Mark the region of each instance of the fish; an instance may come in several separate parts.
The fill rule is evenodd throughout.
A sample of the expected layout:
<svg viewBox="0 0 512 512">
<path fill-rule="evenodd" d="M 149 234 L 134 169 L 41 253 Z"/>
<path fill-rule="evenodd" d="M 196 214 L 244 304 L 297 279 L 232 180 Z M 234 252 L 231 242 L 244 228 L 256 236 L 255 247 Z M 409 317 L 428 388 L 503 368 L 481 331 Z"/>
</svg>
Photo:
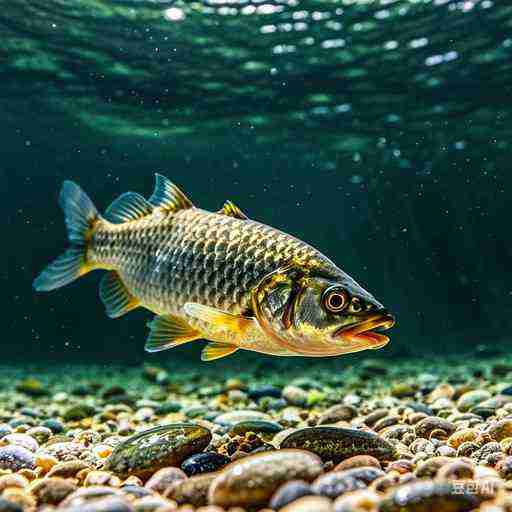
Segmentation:
<svg viewBox="0 0 512 512">
<path fill-rule="evenodd" d="M 107 271 L 100 281 L 99 294 L 109 317 L 117 318 L 137 308 L 145 308 L 156 315 L 148 324 L 149 333 L 145 346 L 147 352 L 158 352 L 198 340 L 208 340 L 201 354 L 202 361 L 212 361 L 243 350 L 278 356 L 324 357 L 380 348 L 389 343 L 389 337 L 382 332 L 395 325 L 395 317 L 366 290 L 318 250 L 292 235 L 251 219 L 234 203 L 228 200 L 219 211 L 212 212 L 196 207 L 180 188 L 163 175 L 156 174 L 155 188 L 149 199 L 135 192 L 122 193 L 101 215 L 87 194 L 75 183 L 69 180 L 63 183 L 59 198 L 67 229 L 69 248 L 38 275 L 33 284 L 36 291 L 45 292 L 60 288 L 95 270 Z"/>
</svg>

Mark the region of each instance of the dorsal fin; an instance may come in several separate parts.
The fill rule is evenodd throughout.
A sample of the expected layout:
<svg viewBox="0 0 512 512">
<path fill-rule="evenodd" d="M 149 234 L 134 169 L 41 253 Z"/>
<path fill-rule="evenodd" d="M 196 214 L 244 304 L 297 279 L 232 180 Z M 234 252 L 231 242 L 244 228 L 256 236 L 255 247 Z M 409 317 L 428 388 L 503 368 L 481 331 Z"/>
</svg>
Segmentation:
<svg viewBox="0 0 512 512">
<path fill-rule="evenodd" d="M 243 220 L 247 220 L 248 218 L 237 205 L 235 205 L 232 201 L 228 200 L 224 203 L 224 204 L 222 209 L 218 213 L 233 217 Z"/>
<path fill-rule="evenodd" d="M 144 197 L 137 193 L 133 192 L 127 192 L 115 199 L 107 209 L 105 213 L 105 218 L 110 222 L 118 224 L 138 219 L 151 214 L 153 210 L 153 205 L 147 201 Z"/>
<path fill-rule="evenodd" d="M 155 187 L 152 195 L 148 201 L 155 207 L 160 207 L 167 210 L 175 211 L 183 209 L 187 209 L 193 207 L 193 204 L 187 196 L 173 183 L 167 178 L 159 174 L 155 174 Z"/>
</svg>

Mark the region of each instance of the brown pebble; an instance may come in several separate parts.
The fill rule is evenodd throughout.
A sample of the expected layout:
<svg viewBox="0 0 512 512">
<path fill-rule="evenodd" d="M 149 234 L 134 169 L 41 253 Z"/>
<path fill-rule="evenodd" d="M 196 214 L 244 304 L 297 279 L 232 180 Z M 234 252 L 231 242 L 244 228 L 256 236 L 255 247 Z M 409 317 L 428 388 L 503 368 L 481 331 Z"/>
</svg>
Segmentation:
<svg viewBox="0 0 512 512">
<path fill-rule="evenodd" d="M 18 505 L 22 508 L 24 512 L 35 512 L 37 504 L 35 498 L 24 490 L 17 488 L 9 488 L 2 492 L 2 498 L 6 500 L 14 503 Z"/>
<path fill-rule="evenodd" d="M 169 467 L 167 468 L 163 468 L 154 473 L 150 479 L 146 482 L 145 487 L 158 493 L 163 494 L 168 487 L 176 482 L 184 480 L 188 478 L 187 476 L 181 469 L 173 467 Z"/>
<path fill-rule="evenodd" d="M 305 496 L 291 503 L 280 510 L 280 512 L 333 512 L 332 504 L 331 500 L 327 498 L 320 496 Z"/>
<path fill-rule="evenodd" d="M 419 437 L 429 439 L 430 433 L 434 430 L 442 430 L 448 435 L 452 434 L 456 428 L 452 423 L 439 417 L 433 416 L 428 416 L 418 422 L 415 426 L 415 434 Z"/>
<path fill-rule="evenodd" d="M 437 477 L 442 480 L 453 480 L 470 479 L 474 478 L 475 473 L 473 465 L 469 462 L 461 461 L 463 460 L 456 460 L 452 462 L 444 465 L 440 467 L 437 473 Z"/>
<path fill-rule="evenodd" d="M 376 510 L 381 498 L 376 492 L 368 489 L 359 490 L 347 493 L 337 498 L 334 503 L 334 512 L 371 512 Z"/>
<path fill-rule="evenodd" d="M 90 465 L 80 460 L 75 460 L 71 461 L 62 462 L 58 463 L 52 467 L 47 476 L 49 477 L 56 476 L 65 478 L 74 477 L 80 471 L 87 468 L 90 468 Z"/>
<path fill-rule="evenodd" d="M 401 459 L 391 462 L 386 468 L 387 472 L 395 471 L 400 474 L 404 474 L 412 472 L 414 467 L 413 463 L 409 460 L 405 459 Z"/>
<path fill-rule="evenodd" d="M 94 471 L 89 471 L 86 476 L 83 483 L 84 487 L 101 486 L 106 486 L 117 487 L 121 485 L 121 480 L 117 476 L 105 471 L 98 470 Z"/>
<path fill-rule="evenodd" d="M 26 478 L 18 474 L 8 474 L 6 475 L 0 476 L 0 492 L 1 492 L 10 487 L 14 487 L 22 489 L 28 486 L 29 482 Z"/>
<path fill-rule="evenodd" d="M 283 449 L 276 451 L 252 455 L 231 464 L 224 468 L 213 482 L 210 488 L 208 498 L 210 503 L 225 507 L 234 506 L 252 507 L 266 504 L 277 489 L 288 480 L 300 479 L 310 482 L 323 472 L 322 462 L 317 455 L 303 450 Z"/>
<path fill-rule="evenodd" d="M 48 472 L 58 463 L 58 459 L 55 457 L 48 454 L 42 453 L 40 454 L 36 454 L 36 466 L 42 468 L 44 472 Z"/>
<path fill-rule="evenodd" d="M 58 477 L 48 477 L 37 482 L 31 486 L 31 492 L 36 498 L 39 504 L 46 504 L 57 505 L 70 494 L 76 490 L 76 485 L 66 479 Z"/>
<path fill-rule="evenodd" d="M 440 456 L 435 456 L 437 457 L 432 457 L 423 462 L 419 463 L 417 469 L 416 467 L 415 475 L 419 478 L 427 477 L 432 478 L 436 475 L 438 471 L 443 465 L 448 464 L 454 460 L 452 458 Z"/>
<path fill-rule="evenodd" d="M 512 480 L 512 457 L 507 457 L 498 462 L 495 469 L 497 470 L 500 477 L 506 480 Z"/>
<path fill-rule="evenodd" d="M 354 418 L 357 414 L 357 410 L 352 406 L 342 404 L 338 404 L 329 408 L 322 413 L 319 418 L 318 423 L 320 425 L 328 424 L 332 424 L 336 423 L 340 421 L 349 421 Z"/>
<path fill-rule="evenodd" d="M 512 437 L 512 419 L 504 419 L 496 422 L 487 430 L 487 434 L 495 441 L 501 441 L 506 438 Z"/>
<path fill-rule="evenodd" d="M 478 430 L 470 428 L 466 428 L 464 429 L 458 430 L 451 434 L 447 441 L 448 446 L 457 449 L 462 443 L 467 442 L 471 442 L 475 440 L 478 435 Z"/>
<path fill-rule="evenodd" d="M 367 455 L 356 455 L 347 459 L 346 459 L 335 466 L 333 470 L 336 471 L 341 471 L 353 468 L 365 466 L 372 466 L 380 469 L 381 467 L 379 460 L 374 457 Z"/>
<path fill-rule="evenodd" d="M 204 506 L 208 504 L 208 491 L 213 481 L 218 475 L 219 473 L 214 472 L 212 473 L 206 473 L 193 476 L 185 480 L 174 482 L 176 483 L 170 485 L 164 493 L 165 497 L 175 500 L 179 505 L 190 504 L 196 507 Z"/>
</svg>

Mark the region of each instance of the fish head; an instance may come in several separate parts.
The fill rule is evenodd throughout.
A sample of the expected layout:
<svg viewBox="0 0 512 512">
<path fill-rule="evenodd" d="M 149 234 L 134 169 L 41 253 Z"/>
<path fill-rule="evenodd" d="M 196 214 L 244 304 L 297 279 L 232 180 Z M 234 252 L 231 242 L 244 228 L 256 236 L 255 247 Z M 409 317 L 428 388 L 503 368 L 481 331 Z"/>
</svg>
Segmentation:
<svg viewBox="0 0 512 512">
<path fill-rule="evenodd" d="M 394 326 L 394 318 L 383 305 L 349 276 L 338 269 L 328 272 L 321 270 L 306 270 L 295 267 L 282 269 L 270 274 L 261 282 L 257 292 L 253 297 L 253 303 L 257 319 L 264 331 L 286 348 L 299 354 L 313 356 L 336 355 L 364 350 L 381 348 L 389 342 L 389 337 L 381 332 Z"/>
</svg>

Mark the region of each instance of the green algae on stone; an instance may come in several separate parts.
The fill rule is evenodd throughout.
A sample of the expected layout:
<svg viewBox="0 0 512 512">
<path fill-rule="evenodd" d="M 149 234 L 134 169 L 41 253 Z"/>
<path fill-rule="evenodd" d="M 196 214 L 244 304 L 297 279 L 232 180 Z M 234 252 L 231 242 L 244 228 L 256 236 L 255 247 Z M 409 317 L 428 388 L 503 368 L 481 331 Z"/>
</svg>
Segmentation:
<svg viewBox="0 0 512 512">
<path fill-rule="evenodd" d="M 395 458 L 396 452 L 392 444 L 373 433 L 360 430 L 327 426 L 323 427 L 310 427 L 301 429 L 291 433 L 280 443 L 280 448 L 296 448 L 310 451 L 318 455 L 325 461 L 337 462 L 356 455 L 369 455 L 381 460 L 389 460 Z"/>
<path fill-rule="evenodd" d="M 119 476 L 135 475 L 145 479 L 159 469 L 169 466 L 178 466 L 190 455 L 203 451 L 211 441 L 212 436 L 208 429 L 192 423 L 176 423 L 157 427 L 141 432 L 131 437 L 117 446 L 107 461 L 106 468 Z"/>
</svg>

